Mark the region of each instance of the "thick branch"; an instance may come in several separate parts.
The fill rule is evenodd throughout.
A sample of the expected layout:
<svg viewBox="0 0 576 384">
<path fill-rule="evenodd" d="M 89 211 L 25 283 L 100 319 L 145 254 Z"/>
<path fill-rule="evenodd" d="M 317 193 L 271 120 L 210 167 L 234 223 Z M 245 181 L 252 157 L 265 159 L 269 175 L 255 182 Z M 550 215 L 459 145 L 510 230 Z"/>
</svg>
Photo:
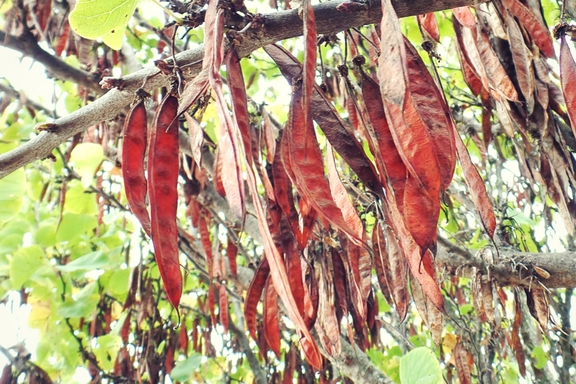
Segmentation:
<svg viewBox="0 0 576 384">
<path fill-rule="evenodd" d="M 0 155 L 0 178 L 33 161 L 48 157 L 54 148 L 88 127 L 114 118 L 123 111 L 133 98 L 133 93 L 147 79 L 144 89 L 149 91 L 169 84 L 168 78 L 161 75 L 149 78 L 158 72 L 155 68 L 146 68 L 124 78 L 126 86 L 123 91 L 114 89 L 94 102 L 55 122 L 58 128 L 53 132 L 42 132 L 36 137 L 13 151 Z M 266 45 L 302 34 L 302 22 L 296 10 L 277 12 L 263 16 L 264 26 L 258 29 L 249 30 L 237 48 L 240 56 L 245 57 L 253 51 Z M 349 13 L 340 12 L 337 7 L 347 1 L 337 0 L 314 5 L 318 34 L 333 34 L 349 28 L 380 22 L 381 14 L 380 2 L 375 1 L 369 4 L 364 11 Z M 478 4 L 486 0 L 445 0 L 425 1 L 397 0 L 394 4 L 398 16 L 402 17 L 447 9 L 460 6 Z M 176 58 L 180 66 L 188 66 L 187 77 L 193 77 L 198 73 L 203 55 L 203 46 L 177 54 Z M 11 40 L 12 47 L 26 54 L 33 54 L 36 59 L 44 58 L 46 51 L 38 52 L 28 49 L 20 43 Z M 50 67 L 53 72 L 57 65 Z M 0 39 L 6 37 L 0 34 Z"/>
<path fill-rule="evenodd" d="M 576 287 L 576 252 L 548 253 L 530 253 L 518 251 L 510 248 L 500 248 L 496 254 L 495 249 L 491 249 L 495 259 L 493 264 L 489 264 L 480 258 L 473 255 L 466 251 L 442 241 L 438 248 L 436 263 L 439 268 L 445 268 L 449 273 L 467 276 L 473 267 L 485 273 L 489 270 L 492 277 L 502 286 L 515 286 L 532 287 L 539 282 L 547 288 L 571 288 Z M 538 272 L 538 267 L 551 275 L 547 278 Z"/>
</svg>

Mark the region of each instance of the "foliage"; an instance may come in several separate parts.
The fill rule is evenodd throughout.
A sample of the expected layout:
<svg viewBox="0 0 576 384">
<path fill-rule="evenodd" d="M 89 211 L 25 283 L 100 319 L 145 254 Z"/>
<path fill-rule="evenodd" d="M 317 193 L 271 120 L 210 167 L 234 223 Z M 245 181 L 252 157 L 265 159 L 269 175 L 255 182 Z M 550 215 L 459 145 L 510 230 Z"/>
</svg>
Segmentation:
<svg viewBox="0 0 576 384">
<path fill-rule="evenodd" d="M 283 16 L 297 23 L 301 37 L 258 48 L 263 35 L 281 41 L 270 23 L 287 4 L 272 0 L 269 18 L 256 13 L 264 3 L 167 1 L 165 5 L 123 1 L 78 1 L 72 11 L 62 2 L 17 0 L 0 4 L 4 44 L 39 59 L 55 77 L 58 101 L 48 108 L 3 84 L 0 106 L 0 164 L 7 164 L 16 150 L 53 137 L 67 128 L 65 114 L 81 121 L 115 95 L 130 95 L 112 119 L 94 118 L 71 138 L 53 146 L 53 156 L 21 166 L 0 180 L 0 297 L 5 300 L 16 291 L 31 310 L 28 324 L 42 335 L 31 359 L 23 346 L 0 349 L 11 361 L 0 377 L 0 383 L 16 383 L 18 376 L 43 383 L 75 381 L 82 374 L 93 382 L 389 382 L 406 383 L 469 382 L 569 381 L 575 374 L 570 314 L 575 272 L 556 269 L 553 252 L 568 250 L 563 257 L 573 260 L 576 177 L 572 152 L 575 148 L 576 68 L 570 46 L 575 27 L 560 22 L 558 3 L 507 0 L 444 10 L 399 19 L 400 3 L 333 2 L 321 9 L 305 0 Z M 355 25 L 335 26 L 330 11 L 337 15 L 378 14 Z M 34 49 L 51 51 L 51 59 L 41 59 Z M 199 51 L 203 60 L 185 62 Z M 155 70 L 139 70 L 154 60 Z"/>
</svg>

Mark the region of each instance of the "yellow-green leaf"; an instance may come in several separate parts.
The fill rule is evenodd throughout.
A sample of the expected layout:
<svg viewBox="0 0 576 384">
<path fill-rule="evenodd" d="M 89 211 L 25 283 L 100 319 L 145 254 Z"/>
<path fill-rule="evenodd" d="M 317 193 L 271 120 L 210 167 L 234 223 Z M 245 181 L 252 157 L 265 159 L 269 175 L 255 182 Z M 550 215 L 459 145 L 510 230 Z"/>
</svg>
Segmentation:
<svg viewBox="0 0 576 384">
<path fill-rule="evenodd" d="M 74 170 L 80 175 L 83 187 L 86 189 L 90 186 L 96 170 L 104 158 L 103 148 L 100 144 L 92 143 L 83 143 L 77 145 L 72 151 L 70 160 L 73 164 Z"/>
<path fill-rule="evenodd" d="M 22 205 L 22 198 L 25 193 L 26 187 L 26 179 L 24 170 L 20 168 L 2 179 L 0 179 L 0 224 L 5 221 L 11 220 L 13 218 L 18 214 Z"/>
<path fill-rule="evenodd" d="M 21 288 L 24 283 L 28 280 L 39 267 L 41 267 L 44 259 L 44 252 L 39 246 L 35 245 L 28 247 L 19 249 L 15 254 L 10 264 L 10 277 L 12 281 L 12 287 L 17 290 Z"/>
<path fill-rule="evenodd" d="M 79 0 L 74 9 L 70 14 L 69 19 L 70 24 L 74 31 L 83 37 L 90 39 L 102 38 L 103 42 L 113 49 L 120 49 L 122 45 L 122 41 L 125 29 L 129 21 L 135 10 L 138 0 Z"/>
</svg>

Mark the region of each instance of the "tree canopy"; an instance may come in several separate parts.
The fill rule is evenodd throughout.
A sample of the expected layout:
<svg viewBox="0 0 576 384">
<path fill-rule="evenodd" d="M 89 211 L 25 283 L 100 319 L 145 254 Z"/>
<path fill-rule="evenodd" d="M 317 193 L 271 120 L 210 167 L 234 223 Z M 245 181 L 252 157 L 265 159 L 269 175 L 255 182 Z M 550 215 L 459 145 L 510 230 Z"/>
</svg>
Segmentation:
<svg viewBox="0 0 576 384">
<path fill-rule="evenodd" d="M 573 54 L 575 5 L 552 0 L 324 1 L 177 0 L 142 2 L 134 0 L 9 0 L 0 2 L 0 44 L 42 64 L 55 85 L 51 100 L 32 99 L 3 79 L 0 84 L 0 299 L 5 302 L 16 293 L 30 309 L 28 325 L 40 332 L 40 342 L 32 352 L 23 344 L 0 347 L 10 362 L 0 375 L 0 384 L 69 382 L 114 383 L 238 382 L 275 383 L 463 383 L 570 382 L 576 379 L 576 347 L 571 323 L 576 271 L 575 219 L 576 215 L 576 65 Z"/>
</svg>

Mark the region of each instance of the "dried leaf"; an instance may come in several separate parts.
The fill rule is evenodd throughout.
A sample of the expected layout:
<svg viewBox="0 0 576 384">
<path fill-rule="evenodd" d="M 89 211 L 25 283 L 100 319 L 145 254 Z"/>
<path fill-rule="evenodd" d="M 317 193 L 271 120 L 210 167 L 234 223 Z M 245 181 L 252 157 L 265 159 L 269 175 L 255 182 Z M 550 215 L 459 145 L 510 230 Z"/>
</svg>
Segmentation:
<svg viewBox="0 0 576 384">
<path fill-rule="evenodd" d="M 556 58 L 551 35 L 547 28 L 543 25 L 531 9 L 527 7 L 518 0 L 503 0 L 502 4 L 517 18 L 533 40 L 545 56 L 549 58 Z"/>
<path fill-rule="evenodd" d="M 371 163 L 368 159 L 361 145 L 355 137 L 353 131 L 340 117 L 338 113 L 330 102 L 318 86 L 314 85 L 311 100 L 313 107 L 311 113 L 314 119 L 318 124 L 328 140 L 331 144 L 344 160 L 363 182 L 369 188 L 378 192 L 380 183 L 373 167 Z M 302 71 L 302 65 L 285 48 L 274 45 L 270 45 L 263 48 L 276 63 L 284 76 L 288 79 L 292 79 L 298 76 Z"/>
<path fill-rule="evenodd" d="M 229 237 L 226 251 L 230 273 L 233 278 L 237 278 L 237 263 L 236 259 L 238 251 L 238 248 L 234 242 L 231 238 L 230 239 Z"/>
<path fill-rule="evenodd" d="M 488 275 L 480 275 L 480 287 L 482 294 L 482 304 L 488 320 L 490 323 L 495 324 L 494 302 L 493 297 L 493 290 L 492 283 Z"/>
<path fill-rule="evenodd" d="M 452 8 L 452 12 L 454 16 L 458 21 L 462 25 L 466 27 L 474 29 L 476 26 L 476 20 L 474 15 L 471 11 L 469 7 L 465 6 L 463 7 Z"/>
<path fill-rule="evenodd" d="M 266 258 L 270 264 L 270 270 L 275 289 L 286 308 L 289 317 L 302 335 L 301 344 L 305 349 L 308 362 L 315 368 L 320 368 L 322 363 L 322 359 L 318 348 L 303 319 L 298 310 L 298 306 L 292 293 L 286 269 L 281 256 L 274 244 L 270 231 L 266 221 L 266 214 L 260 198 L 254 172 L 251 166 L 249 166 L 246 173 L 249 188 L 258 220 L 258 225 L 263 239 L 264 251 Z"/>
<path fill-rule="evenodd" d="M 458 342 L 455 347 L 453 351 L 454 359 L 457 373 L 460 384 L 471 384 L 471 367 L 469 363 L 472 357 L 461 342 Z"/>
<path fill-rule="evenodd" d="M 226 62 L 227 74 L 227 84 L 229 88 L 232 104 L 232 114 L 236 124 L 236 128 L 240 134 L 243 143 L 244 155 L 248 157 L 252 156 L 252 150 L 250 134 L 250 119 L 248 114 L 246 90 L 245 84 L 240 64 L 240 59 L 237 54 L 236 50 L 231 50 L 227 56 Z"/>
<path fill-rule="evenodd" d="M 566 41 L 566 37 L 562 35 L 560 45 L 560 73 L 562 90 L 566 103 L 566 107 L 571 123 L 572 131 L 576 136 L 576 89 L 574 85 L 576 82 L 576 64 Z"/>
<path fill-rule="evenodd" d="M 262 128 L 264 132 L 264 136 L 267 150 L 266 154 L 268 163 L 272 164 L 274 160 L 276 151 L 276 142 L 275 137 L 277 136 L 276 129 L 272 122 L 268 113 L 265 108 L 262 108 L 262 116 L 263 120 L 262 124 Z"/>
<path fill-rule="evenodd" d="M 393 139 L 386 117 L 379 85 L 374 79 L 362 72 L 362 81 L 361 85 L 363 98 L 377 142 L 378 150 L 373 154 L 376 158 L 376 163 L 382 175 L 385 175 L 391 184 L 396 196 L 398 206 L 402 211 L 403 203 L 404 191 L 407 175 L 407 169 L 399 154 Z"/>
<path fill-rule="evenodd" d="M 198 223 L 198 230 L 200 237 L 201 242 L 204 252 L 206 260 L 206 266 L 210 280 L 214 277 L 213 268 L 213 260 L 212 245 L 209 231 L 205 216 L 207 211 L 205 211 L 200 215 Z"/>
<path fill-rule="evenodd" d="M 440 311 L 444 311 L 443 297 L 434 276 L 434 266 L 432 258 L 432 254 L 430 250 L 422 251 L 406 228 L 394 202 L 387 205 L 387 213 L 399 239 L 405 256 L 413 276 L 417 279 L 421 286 L 424 293 Z"/>
<path fill-rule="evenodd" d="M 263 258 L 256 270 L 246 294 L 246 298 L 244 304 L 244 315 L 249 333 L 256 342 L 258 339 L 256 334 L 257 314 L 257 306 L 263 291 L 266 285 L 266 282 L 270 273 L 270 268 L 267 260 Z"/>
<path fill-rule="evenodd" d="M 534 91 L 534 76 L 531 65 L 531 54 L 528 53 L 527 50 L 522 33 L 516 21 L 512 15 L 509 12 L 506 18 L 506 29 L 510 44 L 510 48 L 516 72 L 516 77 L 521 91 L 525 100 L 529 100 L 532 96 Z"/>
<path fill-rule="evenodd" d="M 358 238 L 364 238 L 364 229 L 362 221 L 361 221 L 355 208 L 352 204 L 348 195 L 346 188 L 342 182 L 336 167 L 332 146 L 328 143 L 326 147 L 326 156 L 329 184 L 333 199 L 338 207 L 339 207 L 346 222 Z"/>
<path fill-rule="evenodd" d="M 456 17 L 453 17 L 452 21 L 459 49 L 462 53 L 465 60 L 461 61 L 468 63 L 472 71 L 480 81 L 484 89 L 490 90 L 490 86 L 487 74 L 481 59 L 476 40 L 476 28 L 471 29 L 463 26 Z M 497 93 L 496 97 L 500 97 Z"/>
<path fill-rule="evenodd" d="M 390 264 L 388 258 L 388 252 L 386 244 L 386 240 L 382 228 L 383 224 L 380 220 L 377 221 L 372 234 L 372 244 L 374 256 L 373 259 L 377 277 L 381 290 L 388 303 L 395 303 L 391 293 L 393 289 L 390 272 Z"/>
<path fill-rule="evenodd" d="M 229 320 L 228 294 L 226 288 L 225 284 L 219 284 L 219 319 L 220 323 L 223 327 L 224 332 L 228 332 Z"/>
<path fill-rule="evenodd" d="M 394 104 L 401 109 L 404 105 L 404 99 L 406 98 L 408 79 L 405 66 L 406 58 L 403 36 L 400 27 L 399 20 L 390 0 L 382 0 L 381 36 L 388 37 L 380 41 L 380 54 L 378 62 L 378 75 L 380 82 L 380 87 L 385 106 L 387 102 Z"/>
<path fill-rule="evenodd" d="M 434 13 L 426 13 L 428 14 L 418 15 L 417 18 L 418 22 L 423 31 L 425 31 L 428 36 L 433 40 L 440 43 L 440 34 L 438 24 Z"/>
<path fill-rule="evenodd" d="M 481 273 L 476 273 L 474 277 L 472 289 L 473 303 L 476 314 L 481 322 L 487 322 L 488 318 L 484 309 L 483 294 L 482 290 L 480 289 L 481 285 Z"/>
<path fill-rule="evenodd" d="M 204 142 L 204 133 L 200 123 L 186 112 L 183 112 L 188 125 L 189 133 L 189 141 L 193 159 L 198 166 L 202 166 L 202 149 Z"/>
<path fill-rule="evenodd" d="M 438 346 L 440 346 L 443 327 L 443 315 L 424 293 L 422 287 L 418 281 L 412 278 L 410 282 L 412 290 L 412 294 L 417 310 L 431 333 L 433 342 Z"/>
<path fill-rule="evenodd" d="M 279 324 L 278 301 L 278 296 L 273 285 L 272 280 L 269 276 L 264 293 L 264 334 L 267 342 L 271 350 L 280 358 L 280 347 L 281 337 Z"/>
<path fill-rule="evenodd" d="M 541 330 L 544 334 L 548 330 L 548 326 L 550 315 L 550 311 L 548 301 L 545 290 L 540 288 L 536 288 L 532 287 L 530 290 L 526 289 L 527 302 L 531 315 L 537 320 Z"/>
<path fill-rule="evenodd" d="M 522 314 L 521 303 L 518 291 L 515 296 L 515 313 L 513 325 L 510 334 L 510 338 L 509 343 L 514 352 L 516 359 L 518 363 L 520 373 L 524 378 L 526 375 L 526 369 L 525 356 L 523 344 L 520 338 L 520 329 L 522 322 Z"/>
<path fill-rule="evenodd" d="M 316 329 L 320 329 L 326 337 L 326 341 L 323 343 L 325 348 L 331 356 L 335 356 L 339 355 L 341 351 L 340 336 L 340 329 L 339 324 L 336 318 L 336 314 L 334 286 L 331 271 L 327 264 L 326 259 L 323 257 L 320 261 L 320 267 L 318 279 L 319 283 L 318 289 L 319 291 L 319 305 L 317 321 L 315 325 Z"/>
<path fill-rule="evenodd" d="M 303 0 L 302 6 L 303 12 L 303 35 L 305 40 L 304 61 L 302 88 L 302 105 L 304 121 L 304 125 L 308 124 L 308 119 L 310 114 L 311 104 L 311 97 L 315 81 L 316 64 L 317 54 L 317 37 L 314 11 L 310 0 Z"/>
<path fill-rule="evenodd" d="M 335 227 L 347 234 L 353 242 L 363 246 L 363 241 L 356 231 L 347 224 L 340 209 L 335 203 L 330 194 L 329 184 L 324 174 L 322 157 L 311 120 L 304 120 L 303 115 L 301 90 L 297 89 L 293 94 L 286 131 L 288 135 L 289 155 L 295 179 L 293 183 L 299 192 L 322 218 L 329 222 Z"/>
<path fill-rule="evenodd" d="M 459 160 L 463 170 L 466 183 L 472 200 L 479 214 L 483 225 L 488 235 L 493 238 L 496 227 L 496 220 L 492 205 L 486 191 L 485 184 L 478 171 L 472 162 L 469 154 L 458 132 L 455 130 L 456 147 Z"/>
<path fill-rule="evenodd" d="M 511 101 L 518 101 L 518 95 L 514 85 L 500 62 L 490 43 L 488 35 L 480 28 L 477 33 L 477 37 L 476 41 L 479 54 L 487 75 L 490 84 L 493 90 L 503 95 L 507 99 Z"/>
<path fill-rule="evenodd" d="M 406 55 L 409 84 L 409 89 L 416 107 L 423 121 L 426 125 L 431 138 L 435 144 L 434 148 L 439 168 L 441 179 L 441 191 L 445 191 L 449 186 L 453 176 L 456 162 L 456 152 L 454 138 L 454 124 L 451 117 L 449 109 L 440 90 L 434 81 L 417 51 L 409 41 L 405 38 Z"/>
</svg>

